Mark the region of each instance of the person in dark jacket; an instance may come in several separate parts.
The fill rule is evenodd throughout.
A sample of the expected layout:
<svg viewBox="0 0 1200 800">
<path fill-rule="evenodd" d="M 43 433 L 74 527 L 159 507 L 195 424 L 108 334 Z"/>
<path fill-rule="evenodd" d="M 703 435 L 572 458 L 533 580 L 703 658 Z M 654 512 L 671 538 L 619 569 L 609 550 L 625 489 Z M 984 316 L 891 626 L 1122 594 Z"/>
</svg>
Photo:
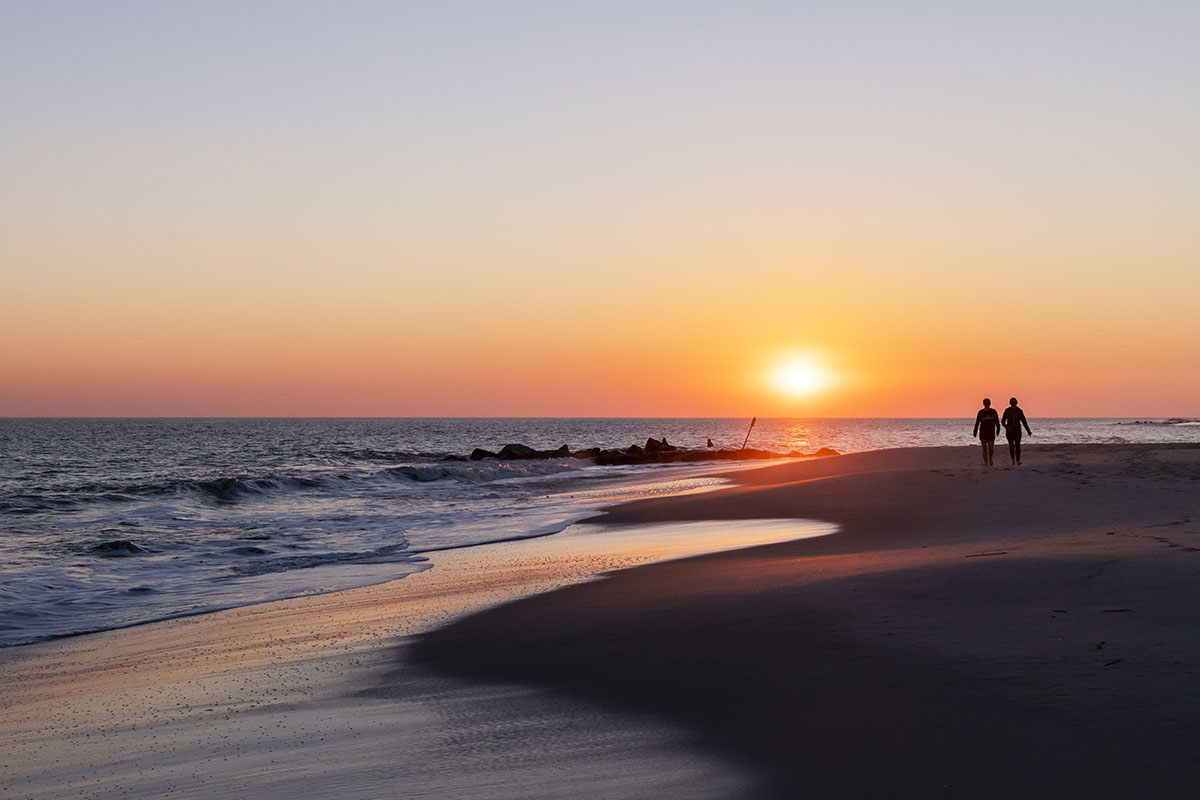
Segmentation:
<svg viewBox="0 0 1200 800">
<path fill-rule="evenodd" d="M 1012 465 L 1021 465 L 1021 442 L 1022 434 L 1021 425 L 1031 436 L 1032 434 L 1023 411 L 1017 404 L 1017 398 L 1011 397 L 1009 406 L 1004 413 L 1001 423 L 1005 429 Z"/>
<path fill-rule="evenodd" d="M 991 408 L 991 402 L 989 398 L 983 398 L 983 407 L 977 414 L 972 437 L 978 435 L 982 445 L 984 465 L 993 466 L 994 441 L 1000 425 L 999 416 L 995 410 Z"/>
</svg>

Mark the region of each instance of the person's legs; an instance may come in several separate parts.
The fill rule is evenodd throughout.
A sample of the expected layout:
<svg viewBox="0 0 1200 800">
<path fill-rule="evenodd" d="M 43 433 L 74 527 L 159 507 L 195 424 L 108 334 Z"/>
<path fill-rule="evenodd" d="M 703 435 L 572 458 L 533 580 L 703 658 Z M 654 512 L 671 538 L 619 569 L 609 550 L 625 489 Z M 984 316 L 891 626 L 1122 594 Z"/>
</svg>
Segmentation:
<svg viewBox="0 0 1200 800">
<path fill-rule="evenodd" d="M 1018 432 L 1017 434 L 1007 434 L 1007 438 L 1009 446 L 1010 456 L 1013 465 L 1021 465 L 1021 436 Z"/>
<path fill-rule="evenodd" d="M 994 439 L 981 439 L 983 455 L 983 461 L 986 466 L 991 466 L 993 459 Z"/>
</svg>

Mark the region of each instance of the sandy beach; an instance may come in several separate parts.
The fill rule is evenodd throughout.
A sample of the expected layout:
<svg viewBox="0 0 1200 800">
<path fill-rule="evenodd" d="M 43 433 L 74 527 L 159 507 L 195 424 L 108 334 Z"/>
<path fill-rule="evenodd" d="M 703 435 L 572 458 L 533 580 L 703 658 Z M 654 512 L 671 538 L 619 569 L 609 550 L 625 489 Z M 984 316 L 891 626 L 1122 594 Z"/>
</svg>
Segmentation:
<svg viewBox="0 0 1200 800">
<path fill-rule="evenodd" d="M 975 447 L 879 451 L 738 472 L 729 490 L 627 503 L 560 536 L 451 554 L 433 569 L 391 584 L 274 603 L 0 651 L 0 793 L 14 797 L 513 797 L 1184 796 L 1199 787 L 1200 703 L 1200 449 L 1192 445 L 1028 445 L 1023 467 L 980 467 Z M 784 539 L 789 519 L 833 523 L 837 533 L 649 565 L 643 562 L 686 555 L 687 523 L 706 523 L 719 539 L 739 530 Z M 795 536 L 827 531 L 795 522 Z"/>
</svg>

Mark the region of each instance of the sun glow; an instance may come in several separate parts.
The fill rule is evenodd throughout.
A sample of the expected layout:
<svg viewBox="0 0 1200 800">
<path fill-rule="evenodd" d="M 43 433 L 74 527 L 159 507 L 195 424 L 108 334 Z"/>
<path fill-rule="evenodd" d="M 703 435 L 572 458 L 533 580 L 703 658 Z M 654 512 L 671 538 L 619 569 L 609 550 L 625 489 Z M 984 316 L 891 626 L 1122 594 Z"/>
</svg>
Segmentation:
<svg viewBox="0 0 1200 800">
<path fill-rule="evenodd" d="M 822 384 L 822 376 L 810 363 L 802 362 L 792 362 L 784 365 L 776 374 L 777 385 L 784 391 L 791 394 L 798 394 L 811 392 Z"/>
<path fill-rule="evenodd" d="M 796 367 L 791 370 L 788 375 L 788 382 L 791 387 L 795 389 L 804 389 L 809 387 L 812 382 L 812 375 L 810 371 L 802 367 Z"/>
</svg>

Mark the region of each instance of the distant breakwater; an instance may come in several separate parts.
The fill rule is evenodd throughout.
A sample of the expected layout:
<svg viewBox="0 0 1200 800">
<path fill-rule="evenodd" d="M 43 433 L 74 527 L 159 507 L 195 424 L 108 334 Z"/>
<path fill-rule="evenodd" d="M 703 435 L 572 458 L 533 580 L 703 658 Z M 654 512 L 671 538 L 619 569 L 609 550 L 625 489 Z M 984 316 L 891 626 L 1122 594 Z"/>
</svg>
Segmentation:
<svg viewBox="0 0 1200 800">
<path fill-rule="evenodd" d="M 631 465 L 655 463 L 673 463 L 718 460 L 736 461 L 793 458 L 807 458 L 839 455 L 838 451 L 826 447 L 810 454 L 794 450 L 784 453 L 751 448 L 729 449 L 719 449 L 710 446 L 704 449 L 683 449 L 670 444 L 665 437 L 661 440 L 649 438 L 644 445 L 633 444 L 625 448 L 588 448 L 571 451 L 567 444 L 553 450 L 540 450 L 521 444 L 506 444 L 497 453 L 477 447 L 469 456 L 469 460 L 475 461 L 491 459 L 501 461 L 573 458 L 590 460 L 599 465 Z"/>
</svg>

